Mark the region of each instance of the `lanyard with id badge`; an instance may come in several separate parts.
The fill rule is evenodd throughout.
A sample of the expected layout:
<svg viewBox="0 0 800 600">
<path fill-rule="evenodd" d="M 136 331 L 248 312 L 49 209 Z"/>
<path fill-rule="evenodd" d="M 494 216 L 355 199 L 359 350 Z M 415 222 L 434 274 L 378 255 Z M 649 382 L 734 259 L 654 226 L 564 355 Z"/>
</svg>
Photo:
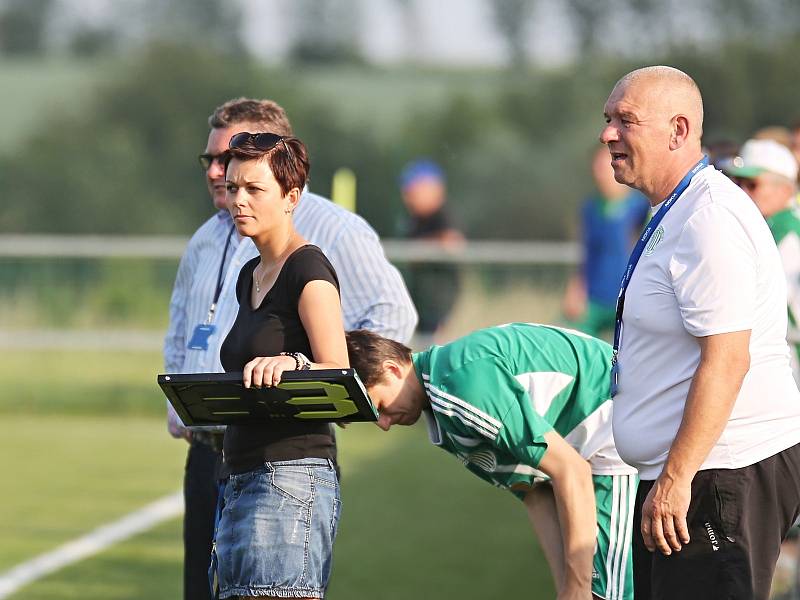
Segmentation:
<svg viewBox="0 0 800 600">
<path fill-rule="evenodd" d="M 213 323 L 214 316 L 223 285 L 223 279 L 225 262 L 228 250 L 236 226 L 232 226 L 227 237 L 219 268 L 217 282 L 214 297 L 209 309 L 205 322 L 197 325 L 194 330 L 191 338 L 188 343 L 188 349 L 205 351 L 208 350 L 208 341 L 210 336 L 216 331 L 216 327 Z"/>
<path fill-rule="evenodd" d="M 683 178 L 648 223 L 644 231 L 637 242 L 631 254 L 620 285 L 620 289 L 616 304 L 615 325 L 611 366 L 611 373 L 610 392 L 612 398 L 617 394 L 619 369 L 618 357 L 621 341 L 623 325 L 622 320 L 625 295 L 634 271 L 651 235 L 656 229 L 666 214 L 688 187 L 695 174 L 708 165 L 710 160 L 705 155 Z"/>
</svg>

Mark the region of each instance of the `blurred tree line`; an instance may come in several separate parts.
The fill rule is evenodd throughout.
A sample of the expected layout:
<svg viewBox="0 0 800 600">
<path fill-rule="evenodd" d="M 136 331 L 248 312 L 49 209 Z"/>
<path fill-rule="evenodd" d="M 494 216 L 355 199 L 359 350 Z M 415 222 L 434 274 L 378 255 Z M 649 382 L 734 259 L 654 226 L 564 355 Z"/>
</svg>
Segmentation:
<svg viewBox="0 0 800 600">
<path fill-rule="evenodd" d="M 623 73 L 644 64 L 671 64 L 692 74 L 705 94 L 707 142 L 722 138 L 742 140 L 758 126 L 786 123 L 799 117 L 800 72 L 796 1 L 771 0 L 787 8 L 783 20 L 770 16 L 753 0 L 729 0 L 723 19 L 736 34 L 710 45 L 703 41 L 671 44 L 669 32 L 681 27 L 680 14 L 665 20 L 651 52 L 633 57 L 611 50 L 600 26 L 608 17 L 593 0 L 569 0 L 583 58 L 557 70 L 535 69 L 526 62 L 526 24 L 537 3 L 532 0 L 487 0 L 488 13 L 509 44 L 509 68 L 502 72 L 461 72 L 460 79 L 491 80 L 480 94 L 468 85 L 454 86 L 435 104 L 416 101 L 426 81 L 450 78 L 446 70 L 393 69 L 404 82 L 402 97 L 390 100 L 403 108 L 388 126 L 385 108 L 370 95 L 349 94 L 347 107 L 334 91 L 316 83 L 314 73 L 343 73 L 358 84 L 378 75 L 351 41 L 358 21 L 345 11 L 321 8 L 316 2 L 298 2 L 320 18 L 307 20 L 286 68 L 268 68 L 249 57 L 238 34 L 242 14 L 210 0 L 163 3 L 147 0 L 158 18 L 147 42 L 112 59 L 113 79 L 100 85 L 78 114 L 54 111 L 41 115 L 25 140 L 0 157 L 4 199 L 0 204 L 0 232 L 119 233 L 190 233 L 210 214 L 211 206 L 196 159 L 206 143 L 208 113 L 224 100 L 241 95 L 275 99 L 287 109 L 297 134 L 309 145 L 312 160 L 311 189 L 327 196 L 333 171 L 346 165 L 358 174 L 358 210 L 383 234 L 392 234 L 401 209 L 396 177 L 405 162 L 421 154 L 441 161 L 448 174 L 452 209 L 471 238 L 558 239 L 571 236 L 574 208 L 590 186 L 588 160 L 603 122 L 602 106 L 612 86 Z M 0 13 L 0 34 L 14 22 L 20 27 L 32 4 L 49 5 L 49 0 L 5 0 Z M 83 55 L 116 39 L 98 28 L 81 31 Z M 663 14 L 665 4 L 647 0 L 623 0 L 633 17 Z M 348 19 L 347 39 L 330 35 L 314 45 L 316 26 L 336 31 L 338 20 Z M 770 20 L 769 39 L 756 39 L 745 16 Z M 33 52 L 18 45 L 11 52 L 4 36 L 0 49 L 7 54 Z M 414 5 L 406 0 L 395 0 L 403 11 Z M 357 120 L 342 117 L 345 112 L 358 114 Z"/>
</svg>

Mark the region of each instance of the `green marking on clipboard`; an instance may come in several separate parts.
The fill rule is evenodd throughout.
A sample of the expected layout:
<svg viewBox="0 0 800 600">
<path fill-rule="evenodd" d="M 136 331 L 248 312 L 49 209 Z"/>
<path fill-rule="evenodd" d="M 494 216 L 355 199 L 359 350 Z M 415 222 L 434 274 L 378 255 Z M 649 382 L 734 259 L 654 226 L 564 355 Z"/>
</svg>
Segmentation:
<svg viewBox="0 0 800 600">
<path fill-rule="evenodd" d="M 348 391 L 343 385 L 319 381 L 314 382 L 281 382 L 277 387 L 290 391 L 295 390 L 323 391 L 325 395 L 307 396 L 294 396 L 285 403 L 297 406 L 317 406 L 323 404 L 332 404 L 335 410 L 302 411 L 293 416 L 299 419 L 320 419 L 343 418 L 359 412 L 355 403 L 350 397 Z"/>
</svg>

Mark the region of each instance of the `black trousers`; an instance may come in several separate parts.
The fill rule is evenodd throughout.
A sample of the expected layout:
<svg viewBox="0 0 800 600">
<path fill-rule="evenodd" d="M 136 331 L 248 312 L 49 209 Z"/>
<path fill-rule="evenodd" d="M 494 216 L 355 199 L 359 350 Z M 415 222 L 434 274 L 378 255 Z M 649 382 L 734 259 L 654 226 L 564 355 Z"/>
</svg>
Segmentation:
<svg viewBox="0 0 800 600">
<path fill-rule="evenodd" d="M 184 498 L 185 502 L 184 527 L 184 600 L 211 600 L 208 573 L 214 529 L 215 514 L 218 492 L 218 477 L 221 454 L 210 445 L 196 441 L 192 441 L 189 448 L 184 477 Z"/>
<path fill-rule="evenodd" d="M 736 469 L 712 469 L 698 472 L 692 482 L 692 496 L 687 517 L 690 540 L 681 550 L 666 556 L 657 551 L 650 553 L 645 546 L 641 532 L 642 505 L 655 481 L 641 481 L 638 488 L 634 514 L 633 551 L 635 600 L 767 600 L 781 543 L 800 512 L 800 443 L 780 453 L 747 467 Z"/>
</svg>

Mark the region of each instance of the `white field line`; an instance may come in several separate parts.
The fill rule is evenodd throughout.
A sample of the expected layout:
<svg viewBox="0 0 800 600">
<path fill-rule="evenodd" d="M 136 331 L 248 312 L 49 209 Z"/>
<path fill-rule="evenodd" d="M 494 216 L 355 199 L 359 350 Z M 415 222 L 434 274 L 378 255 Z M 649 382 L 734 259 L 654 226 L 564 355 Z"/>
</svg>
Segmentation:
<svg viewBox="0 0 800 600">
<path fill-rule="evenodd" d="M 116 521 L 99 527 L 86 535 L 68 542 L 57 548 L 18 565 L 5 572 L 0 572 L 0 599 L 6 598 L 24 586 L 67 566 L 94 555 L 119 542 L 146 531 L 162 522 L 182 514 L 184 508 L 183 495 L 180 491 L 164 497 Z"/>
</svg>

